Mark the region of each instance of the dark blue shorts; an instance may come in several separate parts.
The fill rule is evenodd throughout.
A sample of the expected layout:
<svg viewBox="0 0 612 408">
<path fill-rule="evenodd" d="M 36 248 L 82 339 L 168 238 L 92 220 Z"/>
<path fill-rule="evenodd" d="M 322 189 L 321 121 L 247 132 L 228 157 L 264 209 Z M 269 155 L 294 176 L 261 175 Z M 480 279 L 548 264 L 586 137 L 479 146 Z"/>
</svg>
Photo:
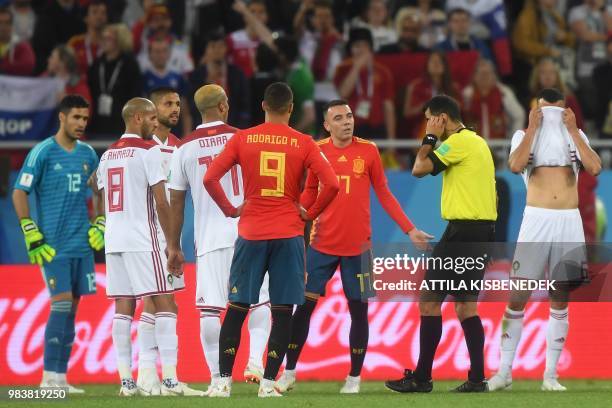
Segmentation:
<svg viewBox="0 0 612 408">
<path fill-rule="evenodd" d="M 266 271 L 269 275 L 269 289 L 270 301 L 272 305 L 287 304 L 302 304 L 304 300 L 304 288 L 305 270 L 304 253 L 305 249 L 303 236 L 290 238 L 269 240 L 246 240 L 239 236 L 236 242 L 230 272 L 229 301 L 238 303 L 255 304 L 259 302 L 260 290 Z"/>
<path fill-rule="evenodd" d="M 340 265 L 341 278 L 345 295 L 350 300 L 362 300 L 376 296 L 372 284 L 372 254 L 370 250 L 355 256 L 338 256 L 325 254 L 309 247 L 307 251 L 307 265 L 308 277 L 306 285 L 306 292 L 316 293 L 324 296 L 326 285 Z"/>
<path fill-rule="evenodd" d="M 93 253 L 82 257 L 53 259 L 50 263 L 45 263 L 41 268 L 43 278 L 51 296 L 66 292 L 70 292 L 77 297 L 96 293 L 96 289 L 94 259 Z"/>
</svg>

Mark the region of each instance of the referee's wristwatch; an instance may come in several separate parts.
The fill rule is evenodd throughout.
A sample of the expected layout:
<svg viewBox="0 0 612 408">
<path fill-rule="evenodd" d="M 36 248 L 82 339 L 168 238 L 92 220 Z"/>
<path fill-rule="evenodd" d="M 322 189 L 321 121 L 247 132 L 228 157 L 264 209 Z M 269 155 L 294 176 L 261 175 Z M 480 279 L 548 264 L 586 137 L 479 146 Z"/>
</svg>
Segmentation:
<svg viewBox="0 0 612 408">
<path fill-rule="evenodd" d="M 422 146 L 426 145 L 430 145 L 432 148 L 433 149 L 437 143 L 438 142 L 438 138 L 436 135 L 432 134 L 428 134 L 423 138 L 422 142 Z"/>
</svg>

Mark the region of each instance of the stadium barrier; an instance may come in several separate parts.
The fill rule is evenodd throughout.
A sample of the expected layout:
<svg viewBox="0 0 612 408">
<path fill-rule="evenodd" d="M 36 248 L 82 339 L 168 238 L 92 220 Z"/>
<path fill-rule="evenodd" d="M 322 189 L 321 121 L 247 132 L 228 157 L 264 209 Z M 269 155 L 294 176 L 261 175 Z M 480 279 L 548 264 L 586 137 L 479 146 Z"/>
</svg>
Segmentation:
<svg viewBox="0 0 612 408">
<path fill-rule="evenodd" d="M 0 293 L 0 385 L 34 385 L 40 381 L 43 362 L 44 327 L 49 311 L 48 293 L 41 278 L 39 268 L 32 266 L 0 266 L 0 274 L 5 277 Z M 404 367 L 415 367 L 418 356 L 419 323 L 418 304 L 410 302 L 372 302 L 369 310 L 370 330 L 369 346 L 362 376 L 367 380 L 382 380 L 398 376 Z M 69 380 L 74 383 L 114 383 L 118 382 L 115 355 L 112 345 L 111 328 L 114 311 L 113 303 L 105 297 L 105 267 L 97 265 L 97 294 L 83 299 L 77 317 L 77 332 L 69 368 Z M 349 370 L 348 337 L 350 318 L 338 275 L 327 286 L 328 295 L 321 299 L 313 317 L 309 336 L 298 367 L 300 379 L 325 380 L 343 380 Z M 602 330 L 610 327 L 612 303 L 575 303 L 570 306 L 570 334 L 559 364 L 559 375 L 564 378 L 612 378 L 612 353 L 612 336 L 601 336 Z M 193 264 L 186 267 L 186 290 L 177 294 L 178 309 L 179 356 L 178 373 L 183 382 L 207 382 L 209 378 L 199 339 L 199 318 L 194 306 L 195 277 Z M 517 353 L 514 378 L 541 378 L 545 362 L 545 328 L 548 317 L 548 303 L 531 303 L 526 310 L 525 328 Z M 469 366 L 469 359 L 460 324 L 454 316 L 453 303 L 444 306 L 444 328 L 434 367 L 434 378 L 439 379 L 464 379 Z M 487 375 L 497 370 L 502 315 L 505 305 L 501 303 L 481 303 L 479 307 L 486 335 L 485 354 Z M 246 329 L 234 371 L 235 380 L 241 380 L 249 344 Z M 133 368 L 137 367 L 136 319 L 132 327 L 134 359 Z"/>
</svg>

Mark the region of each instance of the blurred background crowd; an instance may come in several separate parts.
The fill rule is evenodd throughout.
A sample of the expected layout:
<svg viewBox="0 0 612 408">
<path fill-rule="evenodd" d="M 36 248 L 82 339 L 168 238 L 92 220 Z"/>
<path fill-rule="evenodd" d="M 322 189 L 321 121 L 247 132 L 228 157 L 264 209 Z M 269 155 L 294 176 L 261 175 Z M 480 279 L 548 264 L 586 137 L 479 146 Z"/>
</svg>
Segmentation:
<svg viewBox="0 0 612 408">
<path fill-rule="evenodd" d="M 461 103 L 465 123 L 487 139 L 509 139 L 514 131 L 525 127 L 527 114 L 539 89 L 555 86 L 567 94 L 567 104 L 576 114 L 579 125 L 591 139 L 612 137 L 612 0 L 249 0 L 0 0 L 0 75 L 57 77 L 66 83 L 63 93 L 79 93 L 92 102 L 92 115 L 87 133 L 88 139 L 114 139 L 124 130 L 119 111 L 127 100 L 161 86 L 175 87 L 183 97 L 181 121 L 174 133 L 181 137 L 201 122 L 192 99 L 194 91 L 205 83 L 216 83 L 226 88 L 230 101 L 230 124 L 243 128 L 263 121 L 260 103 L 265 86 L 280 79 L 289 83 L 296 97 L 292 126 L 317 138 L 323 136 L 321 108 L 327 101 L 340 97 L 349 100 L 356 117 L 356 135 L 373 139 L 420 139 L 424 133 L 422 107 L 429 98 L 440 93 L 450 94 Z M 410 149 L 386 149 L 386 164 L 393 168 L 410 168 Z M 100 103 L 109 95 L 113 104 Z"/>
</svg>

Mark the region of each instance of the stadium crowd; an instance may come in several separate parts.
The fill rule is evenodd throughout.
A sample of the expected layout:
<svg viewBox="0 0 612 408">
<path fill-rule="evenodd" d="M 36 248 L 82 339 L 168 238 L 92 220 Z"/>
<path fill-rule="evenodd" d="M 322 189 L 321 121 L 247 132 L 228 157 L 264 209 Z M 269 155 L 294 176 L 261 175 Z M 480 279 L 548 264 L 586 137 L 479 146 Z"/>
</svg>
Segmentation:
<svg viewBox="0 0 612 408">
<path fill-rule="evenodd" d="M 94 104 L 87 138 L 113 139 L 123 131 L 118 111 L 131 97 L 147 95 L 154 88 L 167 85 L 177 89 L 182 96 L 184 109 L 176 133 L 179 137 L 194 129 L 197 116 L 192 94 L 203 84 L 216 83 L 227 89 L 231 106 L 229 123 L 241 128 L 262 122 L 261 95 L 267 85 L 281 79 L 290 84 L 296 99 L 291 125 L 316 137 L 322 134 L 321 107 L 338 96 L 350 101 L 357 116 L 356 134 L 370 139 L 423 137 L 423 104 L 438 93 L 454 96 L 461 104 L 466 123 L 487 139 L 508 139 L 514 130 L 526 127 L 526 114 L 539 90 L 553 86 L 565 91 L 568 106 L 576 113 L 578 124 L 591 138 L 612 137 L 612 88 L 596 84 L 607 83 L 612 75 L 612 0 L 439 0 L 250 0 L 176 0 L 169 2 L 150 0 L 5 0 L 0 11 L 0 73 L 4 75 L 61 77 L 66 83 L 64 93 L 79 93 Z M 396 160 L 395 150 L 388 150 L 385 165 L 408 167 L 411 161 Z"/>
</svg>

